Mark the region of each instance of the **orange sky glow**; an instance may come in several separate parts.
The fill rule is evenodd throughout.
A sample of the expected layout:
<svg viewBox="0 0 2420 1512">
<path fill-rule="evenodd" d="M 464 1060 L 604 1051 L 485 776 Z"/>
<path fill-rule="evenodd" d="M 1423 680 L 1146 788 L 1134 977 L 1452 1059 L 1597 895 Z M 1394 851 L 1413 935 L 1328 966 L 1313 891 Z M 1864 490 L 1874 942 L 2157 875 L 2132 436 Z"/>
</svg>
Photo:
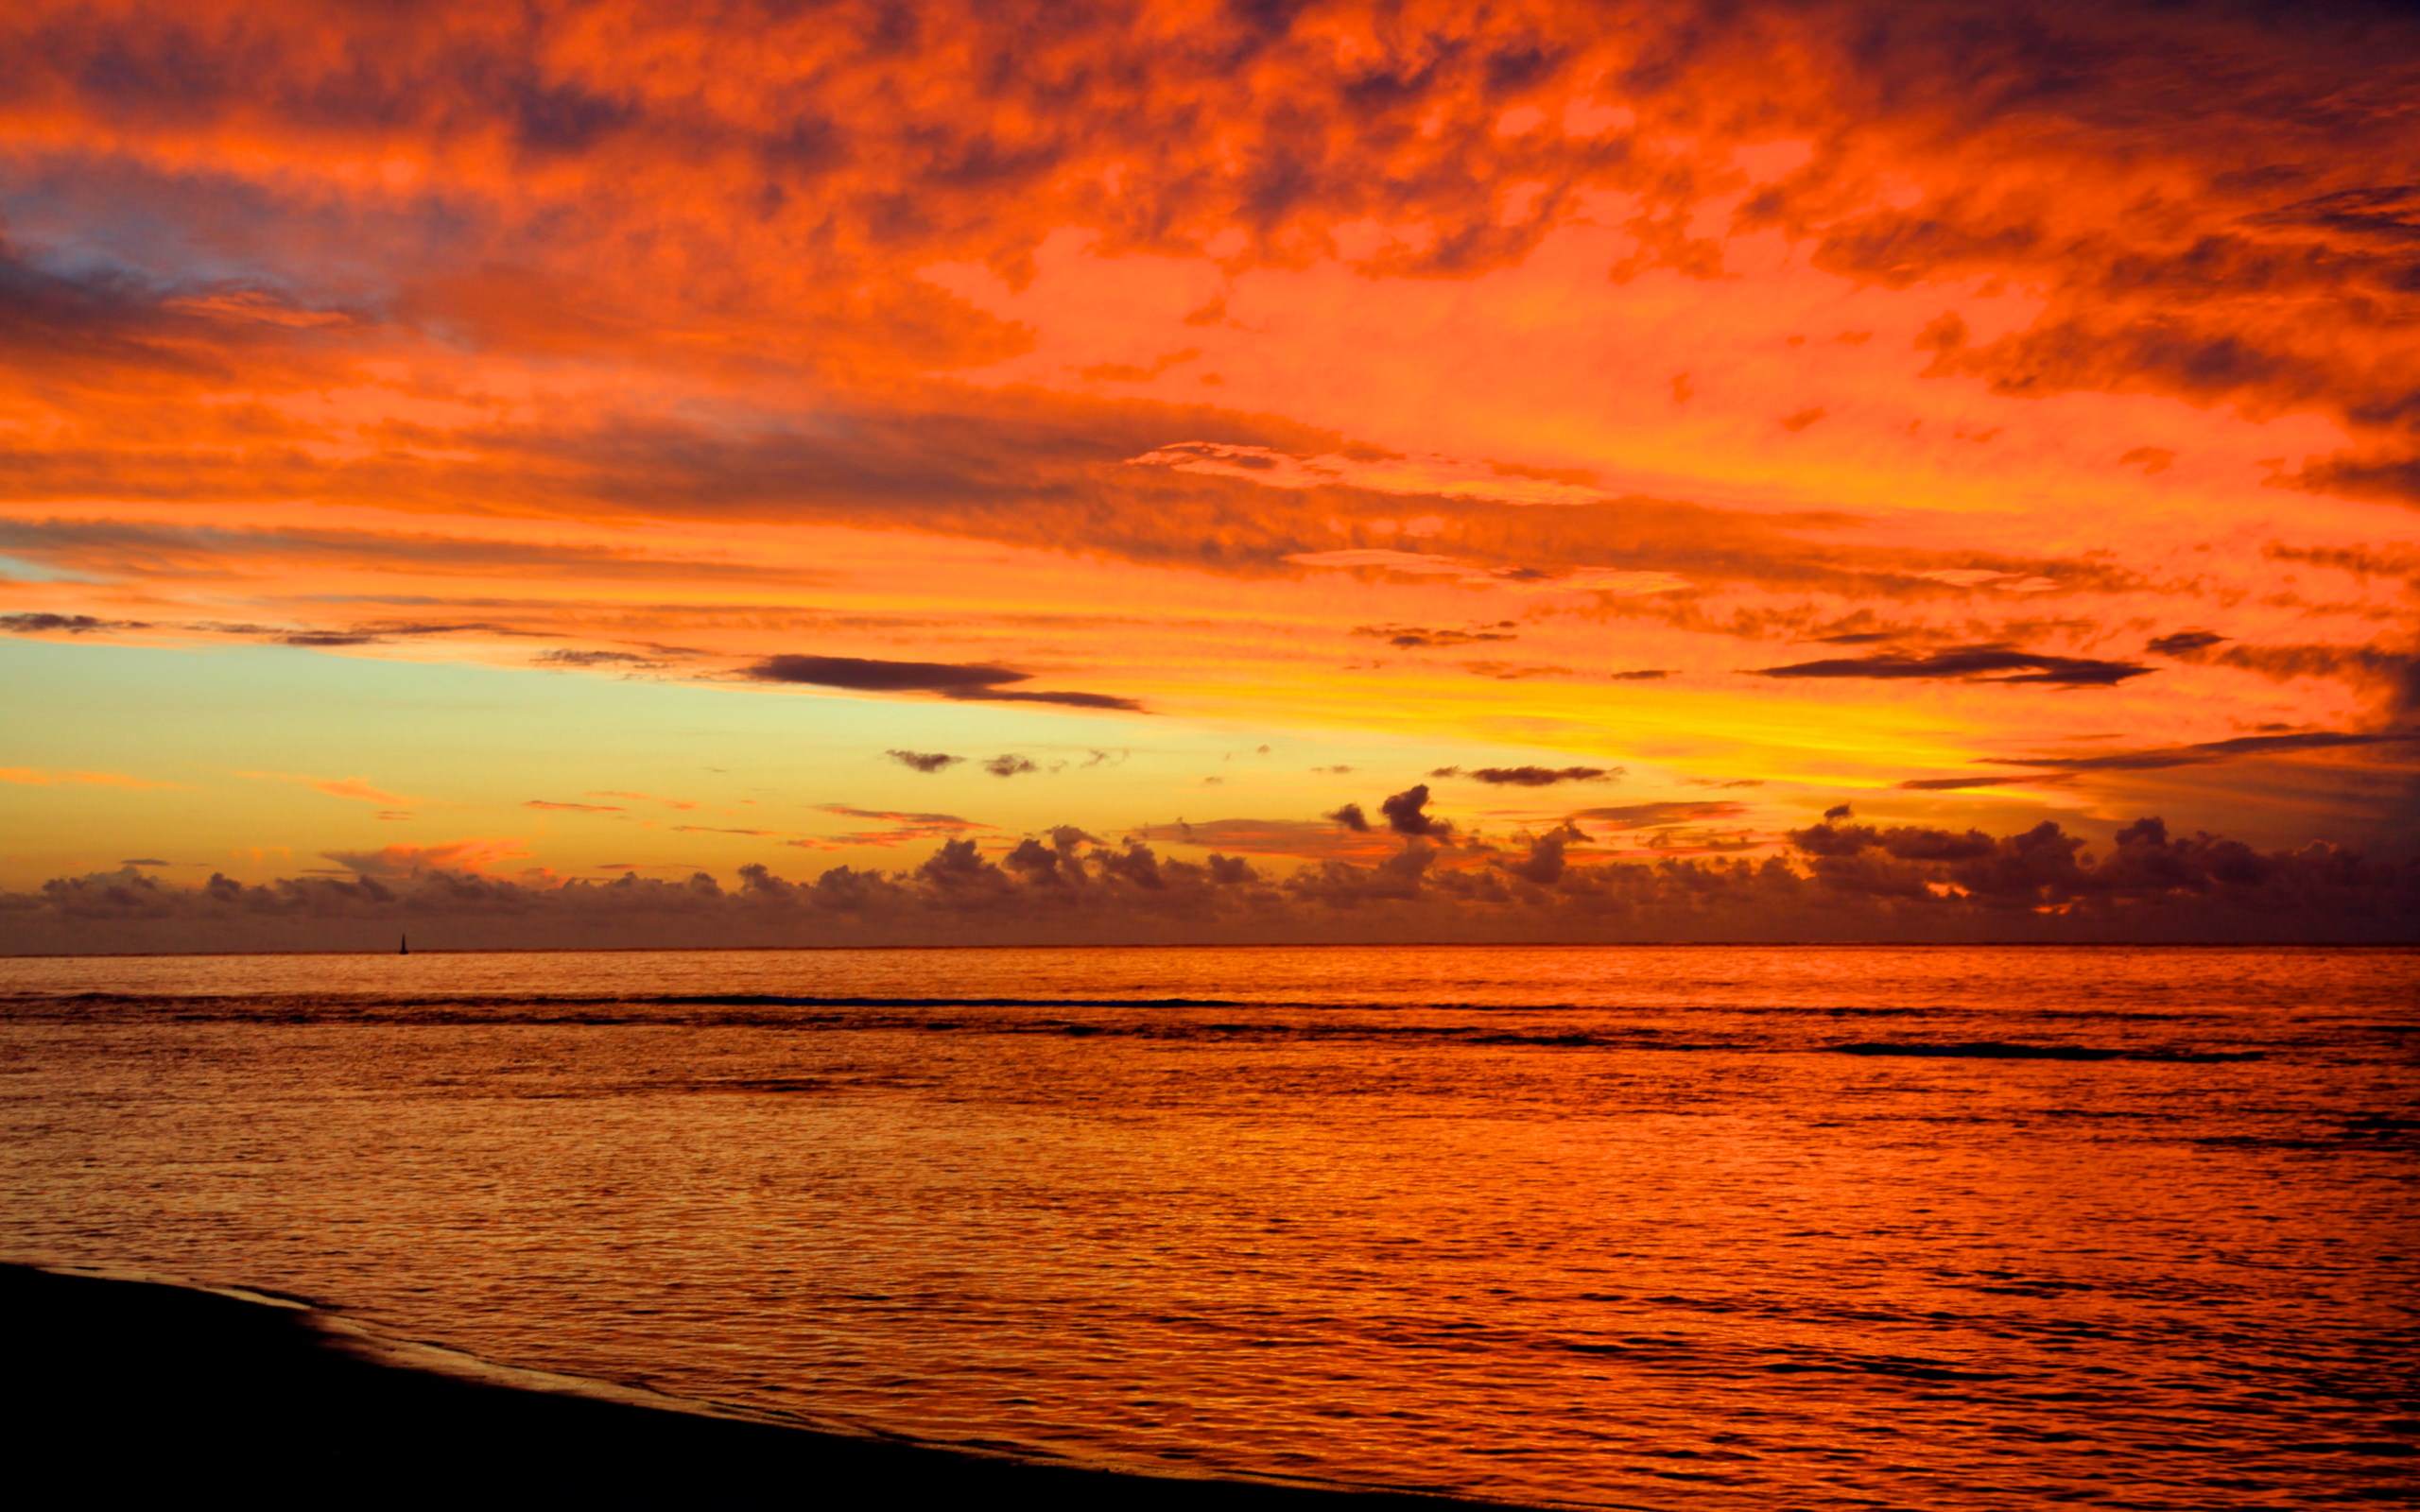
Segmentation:
<svg viewBox="0 0 2420 1512">
<path fill-rule="evenodd" d="M 2420 26 L 2390 7 L 1468 5 L 66 5 L 26 0 L 0 26 L 0 949 L 362 941 L 418 918 L 467 943 L 1131 937 L 2411 937 L 2420 908 Z"/>
</svg>

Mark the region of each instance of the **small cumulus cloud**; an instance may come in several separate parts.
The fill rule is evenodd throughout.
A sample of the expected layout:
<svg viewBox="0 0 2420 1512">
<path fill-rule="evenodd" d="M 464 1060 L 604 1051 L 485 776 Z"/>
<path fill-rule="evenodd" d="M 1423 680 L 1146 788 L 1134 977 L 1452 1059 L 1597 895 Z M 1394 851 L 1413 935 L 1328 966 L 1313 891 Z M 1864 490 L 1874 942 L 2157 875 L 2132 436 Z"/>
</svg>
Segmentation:
<svg viewBox="0 0 2420 1512">
<path fill-rule="evenodd" d="M 1451 834 L 1452 825 L 1426 811 L 1430 797 L 1429 788 L 1423 782 L 1381 800 L 1380 809 L 1392 830 L 1407 836 L 1442 837 Z"/>
</svg>

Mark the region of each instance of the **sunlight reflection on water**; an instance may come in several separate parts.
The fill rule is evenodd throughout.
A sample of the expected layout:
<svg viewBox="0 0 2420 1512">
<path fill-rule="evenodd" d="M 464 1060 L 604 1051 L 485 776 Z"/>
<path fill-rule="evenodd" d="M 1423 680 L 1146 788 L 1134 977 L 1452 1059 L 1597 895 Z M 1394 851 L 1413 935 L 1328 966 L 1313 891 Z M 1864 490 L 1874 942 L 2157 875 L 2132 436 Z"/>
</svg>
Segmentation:
<svg viewBox="0 0 2420 1512">
<path fill-rule="evenodd" d="M 377 1326 L 504 1360 L 951 1440 L 1000 1443 L 1132 1465 L 1435 1486 L 1514 1499 L 1705 1506 L 2028 1504 L 2100 1495 L 2140 1507 L 2305 1501 L 2409 1486 L 2415 1233 L 2413 1054 L 2420 954 L 2379 952 L 1741 949 L 1272 950 L 309 955 L 0 961 L 1 1238 L 14 1255 L 116 1262 L 323 1297 Z"/>
</svg>

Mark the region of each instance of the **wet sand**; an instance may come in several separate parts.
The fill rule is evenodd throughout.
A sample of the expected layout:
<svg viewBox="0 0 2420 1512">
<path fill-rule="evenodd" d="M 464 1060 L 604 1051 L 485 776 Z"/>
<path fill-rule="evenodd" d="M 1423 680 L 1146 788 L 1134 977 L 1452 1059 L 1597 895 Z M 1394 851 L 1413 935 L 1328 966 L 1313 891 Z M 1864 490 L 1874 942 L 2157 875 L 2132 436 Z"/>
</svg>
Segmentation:
<svg viewBox="0 0 2420 1512">
<path fill-rule="evenodd" d="M 851 1505 L 902 1498 L 1011 1499 L 1064 1506 L 1348 1509 L 1442 1508 L 1473 1503 L 1407 1495 L 1125 1474 L 831 1433 L 612 1385 L 501 1367 L 445 1350 L 383 1340 L 296 1299 L 0 1264 L 0 1304 L 23 1396 L 14 1416 L 21 1468 L 44 1464 L 80 1496 L 218 1488 L 251 1497 L 345 1495 L 675 1497 L 706 1503 L 829 1501 Z"/>
</svg>

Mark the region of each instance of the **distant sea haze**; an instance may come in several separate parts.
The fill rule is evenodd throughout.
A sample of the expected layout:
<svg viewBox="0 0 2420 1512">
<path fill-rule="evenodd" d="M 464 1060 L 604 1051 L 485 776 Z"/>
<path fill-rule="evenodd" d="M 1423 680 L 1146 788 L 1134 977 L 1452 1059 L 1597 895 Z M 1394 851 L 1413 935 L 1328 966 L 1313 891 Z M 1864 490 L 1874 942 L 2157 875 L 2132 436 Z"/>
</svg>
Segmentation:
<svg viewBox="0 0 2420 1512">
<path fill-rule="evenodd" d="M 2420 951 L 1766 948 L 879 950 L 0 960 L 0 1258 L 113 1264 L 320 1297 L 372 1329 L 506 1362 L 908 1436 L 1145 1470 L 1426 1488 L 1516 1502 L 1694 1508 L 2308 1505 L 2410 1490 L 2420 1212 Z"/>
</svg>

